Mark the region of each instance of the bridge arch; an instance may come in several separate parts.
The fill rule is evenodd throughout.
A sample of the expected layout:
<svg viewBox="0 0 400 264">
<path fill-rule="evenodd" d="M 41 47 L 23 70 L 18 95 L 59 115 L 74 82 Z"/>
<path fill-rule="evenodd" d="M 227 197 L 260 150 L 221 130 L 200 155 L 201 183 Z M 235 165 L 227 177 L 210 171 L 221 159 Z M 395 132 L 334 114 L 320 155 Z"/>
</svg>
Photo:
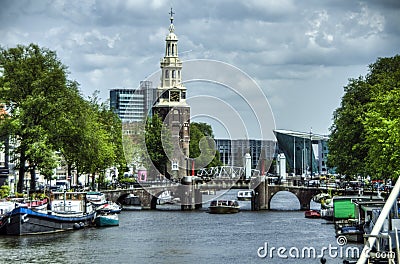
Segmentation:
<svg viewBox="0 0 400 264">
<path fill-rule="evenodd" d="M 301 207 L 301 202 L 299 198 L 295 193 L 288 190 L 280 190 L 275 193 L 271 193 L 271 196 L 268 203 L 268 207 L 269 209 L 288 210 L 299 210 Z M 280 198 L 284 198 L 285 202 L 289 202 L 289 204 L 283 204 L 283 202 L 279 200 L 276 200 Z M 297 204 L 293 203 L 294 199 L 296 203 L 297 201 Z M 280 206 L 276 206 L 277 202 Z"/>
<path fill-rule="evenodd" d="M 124 199 L 129 195 L 132 193 L 128 193 L 128 192 L 126 193 L 122 193 L 116 200 L 117 203 L 122 204 L 124 203 Z"/>
<path fill-rule="evenodd" d="M 317 194 L 321 192 L 321 190 L 317 188 L 310 188 L 288 187 L 282 186 L 276 185 L 278 186 L 268 186 L 268 194 L 267 199 L 268 205 L 268 209 L 271 208 L 271 201 L 273 196 L 278 193 L 282 191 L 286 191 L 291 193 L 295 195 L 300 203 L 300 210 L 309 210 L 310 208 L 310 203 L 313 197 Z"/>
</svg>

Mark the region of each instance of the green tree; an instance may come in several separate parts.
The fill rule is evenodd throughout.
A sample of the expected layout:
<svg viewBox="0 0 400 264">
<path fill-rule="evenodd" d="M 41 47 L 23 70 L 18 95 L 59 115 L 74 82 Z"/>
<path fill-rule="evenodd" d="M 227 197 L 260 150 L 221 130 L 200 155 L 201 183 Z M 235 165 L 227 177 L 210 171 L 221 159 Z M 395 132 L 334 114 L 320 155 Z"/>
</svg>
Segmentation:
<svg viewBox="0 0 400 264">
<path fill-rule="evenodd" d="M 29 168 L 33 173 L 39 162 L 34 154 L 39 152 L 31 149 L 39 146 L 34 144 L 38 138 L 49 138 L 48 129 L 49 125 L 55 122 L 61 112 L 58 95 L 68 89 L 66 68 L 58 59 L 55 53 L 47 49 L 41 48 L 34 44 L 27 46 L 19 45 L 15 48 L 6 49 L 0 48 L 0 67 L 2 70 L 2 75 L 0 78 L 0 99 L 6 106 L 8 115 L 2 119 L 1 128 L 2 133 L 10 136 L 16 139 L 19 143 L 16 149 L 19 159 L 16 163 L 19 173 L 19 179 L 17 187 L 18 192 L 22 192 L 25 171 Z M 40 144 L 40 147 L 45 147 L 50 151 L 55 151 L 54 146 Z M 32 174 L 31 188 L 35 188 L 35 176 Z M 29 162 L 28 167 L 24 165 Z"/>
<path fill-rule="evenodd" d="M 328 160 L 330 166 L 336 166 L 338 172 L 349 176 L 370 175 L 375 178 L 386 178 L 398 175 L 400 168 L 399 158 L 400 114 L 399 108 L 400 98 L 400 55 L 389 58 L 380 58 L 373 64 L 369 66 L 370 71 L 365 78 L 351 79 L 349 84 L 345 88 L 345 93 L 342 99 L 341 105 L 334 113 L 333 124 L 331 128 L 331 136 L 329 142 L 329 152 Z"/>
<path fill-rule="evenodd" d="M 400 172 L 400 74 L 400 55 L 390 58 L 379 58 L 374 64 L 370 65 L 370 75 L 366 78 L 371 88 L 372 100 L 367 104 L 368 110 L 363 121 L 366 133 L 366 143 L 370 146 L 366 162 L 366 170 L 376 178 L 385 179 L 398 176 Z"/>
<path fill-rule="evenodd" d="M 2 111 L 0 121 L 0 137 L 11 137 L 16 143 L 15 153 L 18 158 L 16 162 L 19 173 L 17 191 L 22 192 L 24 180 L 24 174 L 28 169 L 31 173 L 31 189 L 35 189 L 35 169 L 40 169 L 41 173 L 50 178 L 53 170 L 57 165 L 58 159 L 55 155 L 56 151 L 60 153 L 67 163 L 69 177 L 73 168 L 77 169 L 78 173 L 104 174 L 105 169 L 110 166 L 117 166 L 123 171 L 126 165 L 122 149 L 122 133 L 121 122 L 117 116 L 103 104 L 99 103 L 97 93 L 88 101 L 82 98 L 79 92 L 78 83 L 67 79 L 67 68 L 62 64 L 53 51 L 31 44 L 27 46 L 19 45 L 15 48 L 7 49 L 0 48 L 0 100 L 5 106 L 7 112 Z"/>
<path fill-rule="evenodd" d="M 81 170 L 92 175 L 92 185 L 95 181 L 94 178 L 96 174 L 104 174 L 106 168 L 113 166 L 118 166 L 120 170 L 124 171 L 126 167 L 126 163 L 123 152 L 122 141 L 122 129 L 121 122 L 117 116 L 103 104 L 100 103 L 97 96 L 98 92 L 96 92 L 90 99 L 90 107 L 88 110 L 88 115 L 90 118 L 86 120 L 88 130 L 85 132 L 86 137 L 83 141 L 84 148 L 82 151 Z"/>
<path fill-rule="evenodd" d="M 151 172 L 150 175 L 153 175 L 158 172 L 164 175 L 168 178 L 171 176 L 168 172 L 167 167 L 170 161 L 168 157 L 171 156 L 173 149 L 172 145 L 171 134 L 169 130 L 163 123 L 161 119 L 158 115 L 153 115 L 152 117 L 148 117 L 146 121 L 145 128 L 145 138 L 146 150 L 147 152 L 145 157 L 146 163 L 150 165 L 149 167 Z M 158 171 L 151 171 L 154 170 Z"/>
<path fill-rule="evenodd" d="M 133 167 L 134 171 L 136 167 L 138 167 L 146 165 L 146 166 L 150 165 L 145 162 L 144 158 L 146 154 L 145 138 L 144 131 L 144 126 L 145 122 L 137 122 L 133 123 L 127 123 L 123 124 L 125 131 L 129 131 L 129 133 L 124 133 L 122 136 L 122 142 L 126 160 L 129 165 Z"/>
<path fill-rule="evenodd" d="M 190 158 L 195 158 L 196 168 L 213 167 L 221 165 L 219 153 L 216 149 L 212 128 L 209 124 L 192 122 L 190 125 L 190 143 L 189 154 Z"/>
<path fill-rule="evenodd" d="M 363 122 L 367 108 L 367 103 L 371 101 L 369 88 L 364 79 L 361 77 L 357 79 L 350 79 L 349 84 L 344 88 L 345 93 L 342 99 L 341 106 L 334 112 L 333 119 L 333 124 L 331 128 L 331 133 L 329 141 L 329 148 L 328 165 L 331 167 L 336 167 L 336 171 L 339 173 L 350 176 L 357 176 L 365 173 L 365 161 L 368 151 L 368 146 L 365 142 L 365 132 Z"/>
</svg>

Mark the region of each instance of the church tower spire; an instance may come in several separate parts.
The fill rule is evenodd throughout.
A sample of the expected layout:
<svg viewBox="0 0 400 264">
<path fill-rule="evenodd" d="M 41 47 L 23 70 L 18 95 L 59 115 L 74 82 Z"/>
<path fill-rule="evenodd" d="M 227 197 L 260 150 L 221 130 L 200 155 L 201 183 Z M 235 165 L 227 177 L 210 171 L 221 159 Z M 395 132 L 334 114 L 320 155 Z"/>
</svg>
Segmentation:
<svg viewBox="0 0 400 264">
<path fill-rule="evenodd" d="M 169 33 L 166 37 L 165 42 L 166 40 L 165 52 L 164 57 L 161 62 L 160 66 L 162 70 L 161 81 L 161 88 L 168 89 L 175 87 L 183 87 L 181 84 L 181 77 L 182 63 L 178 56 L 178 39 L 175 33 L 174 34 L 175 28 L 173 22 L 174 18 L 173 17 L 174 13 L 171 7 L 170 16 L 170 20 L 171 22 L 169 28 Z M 176 100 L 178 98 L 172 98 Z"/>
<path fill-rule="evenodd" d="M 173 155 L 173 159 L 168 169 L 169 174 L 172 178 L 179 179 L 186 175 L 186 163 L 189 156 L 189 148 L 190 134 L 189 130 L 190 124 L 190 107 L 186 102 L 186 88 L 182 83 L 182 63 L 178 55 L 178 38 L 175 33 L 174 20 L 174 13 L 171 7 L 170 18 L 169 32 L 166 37 L 165 42 L 166 43 L 164 56 L 161 60 L 160 64 L 161 72 L 160 84 L 157 89 L 158 100 L 153 107 L 153 114 L 157 114 L 163 121 L 166 126 L 171 130 L 172 142 L 174 146 Z"/>
</svg>

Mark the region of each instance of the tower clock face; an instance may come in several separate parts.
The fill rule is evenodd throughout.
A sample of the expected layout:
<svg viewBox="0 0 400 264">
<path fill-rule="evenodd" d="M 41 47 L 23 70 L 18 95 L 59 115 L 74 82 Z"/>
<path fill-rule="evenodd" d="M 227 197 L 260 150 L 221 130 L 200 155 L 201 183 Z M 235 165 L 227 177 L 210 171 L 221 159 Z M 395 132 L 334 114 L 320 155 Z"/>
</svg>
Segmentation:
<svg viewBox="0 0 400 264">
<path fill-rule="evenodd" d="M 180 92 L 178 91 L 171 91 L 170 94 L 170 101 L 175 102 L 179 102 L 180 96 Z"/>
</svg>

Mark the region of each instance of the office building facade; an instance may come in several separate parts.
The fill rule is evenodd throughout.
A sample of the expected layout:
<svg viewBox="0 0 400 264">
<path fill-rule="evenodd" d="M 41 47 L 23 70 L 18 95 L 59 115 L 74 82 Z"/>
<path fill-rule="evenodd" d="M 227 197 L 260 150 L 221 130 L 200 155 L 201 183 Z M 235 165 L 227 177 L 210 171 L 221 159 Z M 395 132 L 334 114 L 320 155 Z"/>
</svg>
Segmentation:
<svg viewBox="0 0 400 264">
<path fill-rule="evenodd" d="M 110 90 L 110 107 L 120 118 L 123 123 L 130 122 L 140 122 L 144 121 L 147 116 L 151 114 L 151 108 L 153 104 L 156 99 L 156 88 L 152 87 L 152 81 L 141 81 L 138 89 L 130 88 L 116 88 Z"/>
</svg>

